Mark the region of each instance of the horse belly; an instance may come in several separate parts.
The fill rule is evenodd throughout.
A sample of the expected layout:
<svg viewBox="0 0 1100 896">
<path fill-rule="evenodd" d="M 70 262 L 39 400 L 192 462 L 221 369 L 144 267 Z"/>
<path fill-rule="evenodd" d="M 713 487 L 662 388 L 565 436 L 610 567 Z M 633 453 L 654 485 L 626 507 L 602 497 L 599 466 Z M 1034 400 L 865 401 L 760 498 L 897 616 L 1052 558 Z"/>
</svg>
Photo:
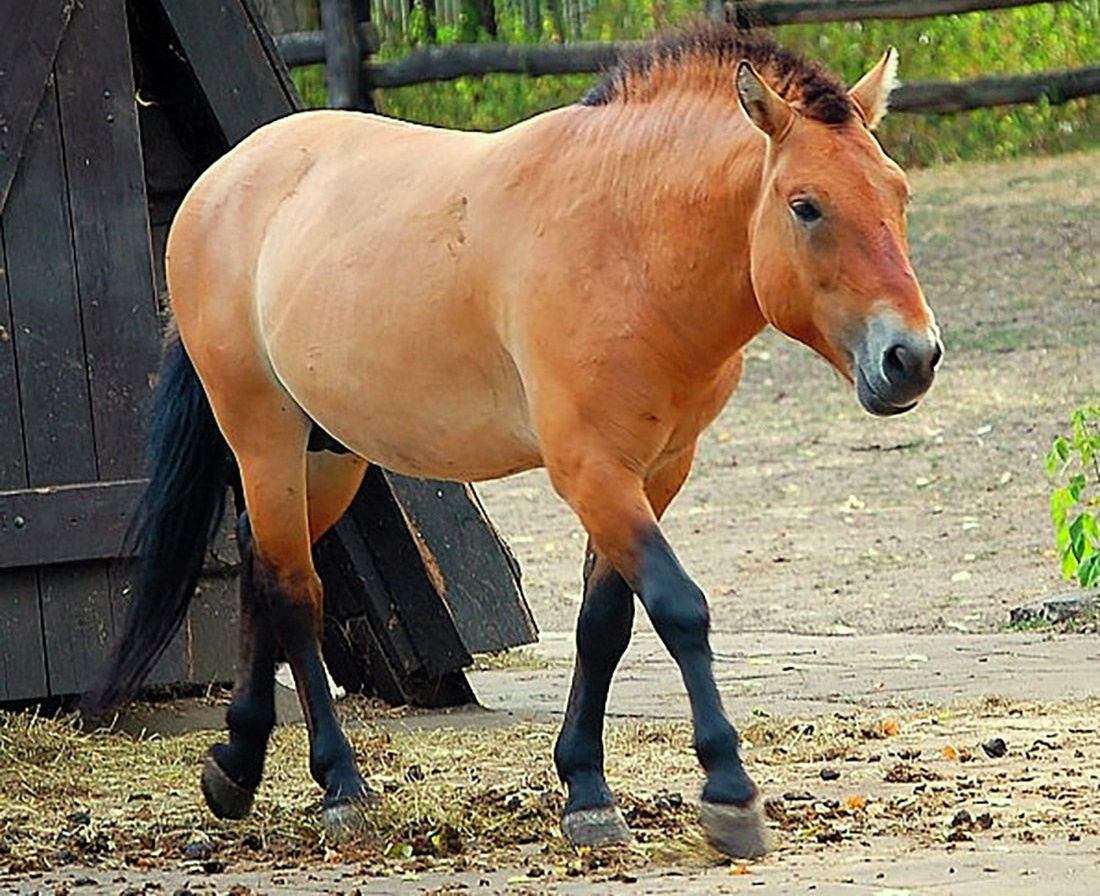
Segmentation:
<svg viewBox="0 0 1100 896">
<path fill-rule="evenodd" d="M 270 356 L 277 375 L 307 414 L 336 439 L 358 455 L 397 472 L 427 478 L 474 481 L 496 478 L 540 465 L 538 443 L 531 426 L 522 383 L 503 349 L 452 352 L 442 339 L 430 348 L 416 339 L 402 339 L 390 329 L 375 339 L 357 337 L 352 357 L 348 357 L 338 342 L 316 347 L 305 357 L 289 346 L 269 345 Z"/>
</svg>

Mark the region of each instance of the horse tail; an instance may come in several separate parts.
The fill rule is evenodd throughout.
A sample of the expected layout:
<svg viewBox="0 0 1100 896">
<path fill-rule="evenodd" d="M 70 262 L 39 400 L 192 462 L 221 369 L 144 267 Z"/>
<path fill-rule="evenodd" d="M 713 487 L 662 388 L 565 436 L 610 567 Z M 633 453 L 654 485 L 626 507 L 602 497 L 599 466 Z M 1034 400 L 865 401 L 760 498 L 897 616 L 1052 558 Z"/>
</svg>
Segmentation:
<svg viewBox="0 0 1100 896">
<path fill-rule="evenodd" d="M 94 718 L 134 693 L 158 661 L 182 623 L 201 574 L 206 548 L 223 516 L 226 488 L 238 475 L 228 446 L 220 431 L 196 370 L 177 336 L 167 346 L 154 395 L 147 445 L 147 486 L 131 519 L 125 542 L 137 556 L 131 599 L 123 629 L 95 688 L 86 695 L 81 706 L 86 717 Z"/>
</svg>

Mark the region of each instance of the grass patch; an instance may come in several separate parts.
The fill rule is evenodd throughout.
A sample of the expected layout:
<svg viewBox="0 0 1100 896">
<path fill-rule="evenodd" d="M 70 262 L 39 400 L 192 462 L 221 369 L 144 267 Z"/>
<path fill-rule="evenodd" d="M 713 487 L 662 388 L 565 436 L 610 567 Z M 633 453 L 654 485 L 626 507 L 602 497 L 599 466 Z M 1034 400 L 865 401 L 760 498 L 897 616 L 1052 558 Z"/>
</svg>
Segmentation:
<svg viewBox="0 0 1100 896">
<path fill-rule="evenodd" d="M 527 647 L 521 647 L 490 653 L 478 654 L 474 656 L 470 671 L 514 671 L 548 669 L 552 664 L 548 658 Z"/>
</svg>

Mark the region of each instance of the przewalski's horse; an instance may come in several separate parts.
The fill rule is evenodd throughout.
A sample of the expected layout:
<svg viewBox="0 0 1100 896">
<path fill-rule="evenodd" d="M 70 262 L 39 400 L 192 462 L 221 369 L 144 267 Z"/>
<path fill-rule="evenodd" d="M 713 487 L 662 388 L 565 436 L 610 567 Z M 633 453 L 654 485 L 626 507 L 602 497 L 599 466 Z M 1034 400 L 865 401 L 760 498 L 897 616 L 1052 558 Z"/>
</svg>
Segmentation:
<svg viewBox="0 0 1100 896">
<path fill-rule="evenodd" d="M 167 276 L 179 337 L 168 349 L 154 410 L 152 478 L 141 519 L 143 559 L 128 626 L 96 702 L 100 707 L 134 688 L 164 647 L 187 607 L 234 457 L 248 510 L 239 527 L 243 569 L 240 678 L 227 717 L 229 740 L 212 748 L 201 779 L 209 807 L 220 817 L 239 817 L 250 811 L 273 722 L 273 668 L 280 648 L 289 659 L 309 727 L 311 773 L 324 790 L 323 819 L 335 834 L 356 827 L 368 792 L 333 709 L 321 661 L 322 587 L 311 561 L 311 544 L 343 514 L 370 462 L 414 476 L 477 481 L 545 465 L 555 489 L 575 511 L 590 537 L 574 677 L 554 760 L 569 793 L 562 828 L 575 844 L 598 845 L 630 837 L 603 773 L 602 728 L 609 682 L 630 636 L 636 594 L 682 672 L 692 707 L 695 750 L 704 769 L 703 820 L 712 843 L 729 854 L 751 857 L 765 850 L 756 797 L 712 676 L 706 601 L 663 537 L 657 521 L 688 475 L 700 433 L 723 407 L 741 377 L 743 347 L 769 323 L 815 350 L 852 383 L 862 406 L 878 416 L 906 411 L 928 390 L 941 352 L 938 332 L 906 255 L 906 178 L 872 136 L 894 81 L 893 50 L 851 89 L 763 37 L 708 25 L 669 39 L 610 73 L 580 104 L 549 112 L 492 135 L 441 130 L 356 113 L 320 111 L 291 116 L 258 130 L 203 174 L 178 211 L 168 242 Z"/>
</svg>

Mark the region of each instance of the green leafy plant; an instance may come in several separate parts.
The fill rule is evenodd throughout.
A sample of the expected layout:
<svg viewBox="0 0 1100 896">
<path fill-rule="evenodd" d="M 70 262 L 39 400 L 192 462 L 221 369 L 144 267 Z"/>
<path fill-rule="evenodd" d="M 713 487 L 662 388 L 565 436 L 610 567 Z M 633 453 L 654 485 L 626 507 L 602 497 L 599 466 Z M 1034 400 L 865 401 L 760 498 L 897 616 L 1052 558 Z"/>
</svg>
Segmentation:
<svg viewBox="0 0 1100 896">
<path fill-rule="evenodd" d="M 1100 468 L 1100 406 L 1085 406 L 1074 411 L 1071 417 L 1071 436 L 1057 435 L 1045 459 L 1048 474 L 1056 485 L 1050 497 L 1050 509 L 1064 576 L 1072 581 L 1075 577 L 1083 588 L 1100 584 Z"/>
</svg>

